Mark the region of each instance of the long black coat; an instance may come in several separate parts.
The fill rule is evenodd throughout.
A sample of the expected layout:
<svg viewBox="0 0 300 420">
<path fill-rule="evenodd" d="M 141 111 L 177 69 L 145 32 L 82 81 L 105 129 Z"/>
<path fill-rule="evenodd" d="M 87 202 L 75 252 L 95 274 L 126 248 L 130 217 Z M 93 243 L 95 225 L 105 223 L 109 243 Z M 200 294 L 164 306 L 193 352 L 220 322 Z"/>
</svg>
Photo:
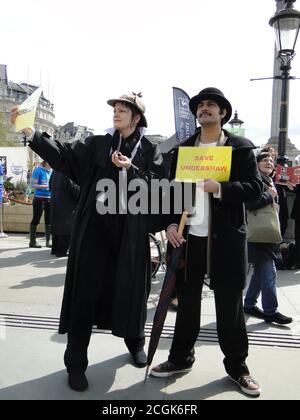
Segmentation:
<svg viewBox="0 0 300 420">
<path fill-rule="evenodd" d="M 89 242 L 85 234 L 90 227 L 89 223 L 95 215 L 96 186 L 99 180 L 107 177 L 112 165 L 110 155 L 113 139 L 111 135 L 99 136 L 91 136 L 83 141 L 79 141 L 72 144 L 51 140 L 47 134 L 35 135 L 30 147 L 38 154 L 49 163 L 52 168 L 65 174 L 80 186 L 80 197 L 72 234 L 60 321 L 59 333 L 67 333 L 76 323 L 78 312 L 83 311 L 87 318 L 84 322 L 94 324 L 101 328 L 112 330 L 113 334 L 122 337 L 138 337 L 143 330 L 146 314 L 147 299 L 150 289 L 151 274 L 150 263 L 150 252 L 148 235 L 149 231 L 155 229 L 151 226 L 149 216 L 143 214 L 133 215 L 129 214 L 125 216 L 125 225 L 123 237 L 119 239 L 120 247 L 119 258 L 115 261 L 116 271 L 116 277 L 111 279 L 109 273 L 104 273 L 97 283 L 105 283 L 106 290 L 102 296 L 110 296 L 110 299 L 104 299 L 100 302 L 94 301 L 99 284 L 90 284 L 88 272 L 92 264 L 99 268 L 104 262 L 100 250 L 96 261 L 90 261 L 90 256 L 81 254 L 83 243 Z M 131 167 L 128 171 L 128 178 L 143 178 L 149 181 L 151 177 L 163 177 L 164 173 L 161 155 L 156 147 L 143 136 L 140 148 L 132 161 L 137 168 Z M 93 251 L 98 247 L 103 249 L 109 232 L 106 232 L 89 245 Z M 97 311 L 88 310 L 97 304 Z M 81 296 L 85 296 L 86 300 L 82 301 Z"/>
<path fill-rule="evenodd" d="M 79 198 L 80 187 L 62 173 L 53 170 L 49 182 L 49 186 L 51 193 L 51 231 L 53 235 L 57 235 L 70 236 L 76 208 Z"/>
<path fill-rule="evenodd" d="M 259 197 L 262 190 L 262 183 L 253 151 L 255 147 L 251 141 L 245 138 L 234 135 L 224 130 L 225 135 L 227 139 L 223 147 L 232 146 L 232 164 L 230 178 L 229 182 L 221 182 L 221 188 L 222 200 L 214 198 L 210 193 L 210 224 L 208 240 L 208 270 L 210 278 L 210 286 L 213 290 L 217 285 L 226 285 L 226 287 L 243 288 L 245 284 L 248 263 L 247 258 L 245 217 L 245 202 L 254 200 Z M 175 178 L 178 154 L 178 148 L 174 150 L 170 175 L 171 179 Z M 180 147 L 194 146 L 198 133 L 197 133 L 185 141 Z M 173 215 L 167 219 L 166 226 L 171 223 L 178 223 L 180 216 Z"/>
</svg>

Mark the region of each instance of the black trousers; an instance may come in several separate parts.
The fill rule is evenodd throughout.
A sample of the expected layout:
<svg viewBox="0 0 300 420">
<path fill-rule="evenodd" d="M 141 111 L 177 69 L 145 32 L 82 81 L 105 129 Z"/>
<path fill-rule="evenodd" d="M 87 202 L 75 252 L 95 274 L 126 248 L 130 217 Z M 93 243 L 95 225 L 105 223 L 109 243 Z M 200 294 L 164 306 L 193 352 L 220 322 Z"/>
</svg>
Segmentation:
<svg viewBox="0 0 300 420">
<path fill-rule="evenodd" d="M 51 211 L 50 203 L 50 199 L 42 198 L 40 199 L 34 198 L 32 203 L 33 207 L 33 219 L 32 217 L 31 225 L 36 226 L 40 223 L 40 219 L 44 210 L 44 213 L 45 225 L 50 225 L 51 223 L 51 215 L 50 211 Z"/>
<path fill-rule="evenodd" d="M 207 269 L 207 238 L 197 237 L 189 234 L 188 243 L 187 268 L 186 266 L 187 275 L 186 282 L 184 278 L 184 268 L 178 276 L 176 285 L 178 298 L 178 308 L 176 320 L 174 336 L 169 357 L 169 361 L 181 367 L 187 367 L 192 365 L 195 361 L 194 352 L 194 348 L 200 329 L 201 307 L 201 297 L 204 279 Z M 223 353 L 225 355 L 224 362 L 226 372 L 235 379 L 239 378 L 243 374 L 248 374 L 249 371 L 245 362 L 248 352 L 248 340 L 243 311 L 242 290 L 238 288 L 235 290 L 225 284 L 219 285 L 214 289 L 218 337 L 220 346 Z"/>
<path fill-rule="evenodd" d="M 69 248 L 71 236 L 69 235 L 60 235 L 52 234 L 52 245 L 51 254 L 58 256 L 63 256 L 67 254 Z"/>
</svg>

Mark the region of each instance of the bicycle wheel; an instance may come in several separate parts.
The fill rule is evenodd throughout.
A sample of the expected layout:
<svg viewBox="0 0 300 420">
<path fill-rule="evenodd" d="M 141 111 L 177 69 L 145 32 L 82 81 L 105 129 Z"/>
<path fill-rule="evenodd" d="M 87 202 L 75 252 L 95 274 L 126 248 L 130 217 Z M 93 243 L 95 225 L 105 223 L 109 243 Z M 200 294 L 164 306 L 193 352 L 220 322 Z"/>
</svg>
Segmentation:
<svg viewBox="0 0 300 420">
<path fill-rule="evenodd" d="M 153 234 L 149 233 L 150 250 L 151 256 L 151 277 L 154 278 L 161 264 L 162 260 L 162 253 L 160 245 L 160 241 Z"/>
</svg>

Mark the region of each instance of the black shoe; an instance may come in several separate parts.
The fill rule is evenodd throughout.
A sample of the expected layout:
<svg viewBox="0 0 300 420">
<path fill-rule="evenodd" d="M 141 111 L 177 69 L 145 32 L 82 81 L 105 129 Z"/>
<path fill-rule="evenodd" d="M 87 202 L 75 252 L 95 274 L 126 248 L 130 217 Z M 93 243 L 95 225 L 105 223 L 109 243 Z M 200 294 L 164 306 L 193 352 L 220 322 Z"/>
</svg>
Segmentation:
<svg viewBox="0 0 300 420">
<path fill-rule="evenodd" d="M 86 376 L 84 372 L 75 372 L 73 373 L 69 373 L 68 376 L 68 383 L 71 389 L 75 390 L 76 391 L 81 392 L 85 391 L 88 387 L 88 382 Z"/>
<path fill-rule="evenodd" d="M 264 318 L 265 322 L 270 323 L 276 323 L 282 325 L 284 325 L 289 324 L 293 322 L 293 319 L 284 315 L 279 312 L 274 313 L 276 314 L 271 315 L 267 315 L 265 314 Z"/>
<path fill-rule="evenodd" d="M 265 319 L 265 313 L 260 309 L 256 306 L 252 306 L 254 307 L 244 307 L 244 313 L 260 319 Z"/>
<path fill-rule="evenodd" d="M 275 265 L 277 270 L 286 270 L 287 268 L 284 264 L 280 262 L 276 262 Z"/>
<path fill-rule="evenodd" d="M 142 367 L 140 368 L 147 366 L 147 356 L 143 349 L 131 354 L 134 362 L 134 364 L 138 367 Z"/>
<path fill-rule="evenodd" d="M 30 242 L 29 245 L 30 248 L 42 248 L 42 246 L 37 244 L 36 242 Z"/>
</svg>

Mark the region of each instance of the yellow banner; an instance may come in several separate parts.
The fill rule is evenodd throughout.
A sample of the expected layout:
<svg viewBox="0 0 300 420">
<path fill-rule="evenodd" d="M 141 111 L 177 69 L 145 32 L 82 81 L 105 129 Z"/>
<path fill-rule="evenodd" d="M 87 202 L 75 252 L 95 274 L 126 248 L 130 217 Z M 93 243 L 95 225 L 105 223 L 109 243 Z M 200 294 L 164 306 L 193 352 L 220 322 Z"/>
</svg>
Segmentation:
<svg viewBox="0 0 300 420">
<path fill-rule="evenodd" d="M 179 151 L 176 174 L 176 181 L 193 182 L 197 182 L 198 180 L 209 179 L 213 179 L 219 182 L 226 182 L 230 179 L 232 156 L 232 147 L 180 147 Z"/>
<path fill-rule="evenodd" d="M 37 88 L 19 107 L 19 114 L 15 121 L 15 129 L 17 133 L 25 128 L 32 127 L 34 124 L 35 117 L 37 105 L 39 100 L 39 98 L 42 92 L 42 88 Z"/>
</svg>

